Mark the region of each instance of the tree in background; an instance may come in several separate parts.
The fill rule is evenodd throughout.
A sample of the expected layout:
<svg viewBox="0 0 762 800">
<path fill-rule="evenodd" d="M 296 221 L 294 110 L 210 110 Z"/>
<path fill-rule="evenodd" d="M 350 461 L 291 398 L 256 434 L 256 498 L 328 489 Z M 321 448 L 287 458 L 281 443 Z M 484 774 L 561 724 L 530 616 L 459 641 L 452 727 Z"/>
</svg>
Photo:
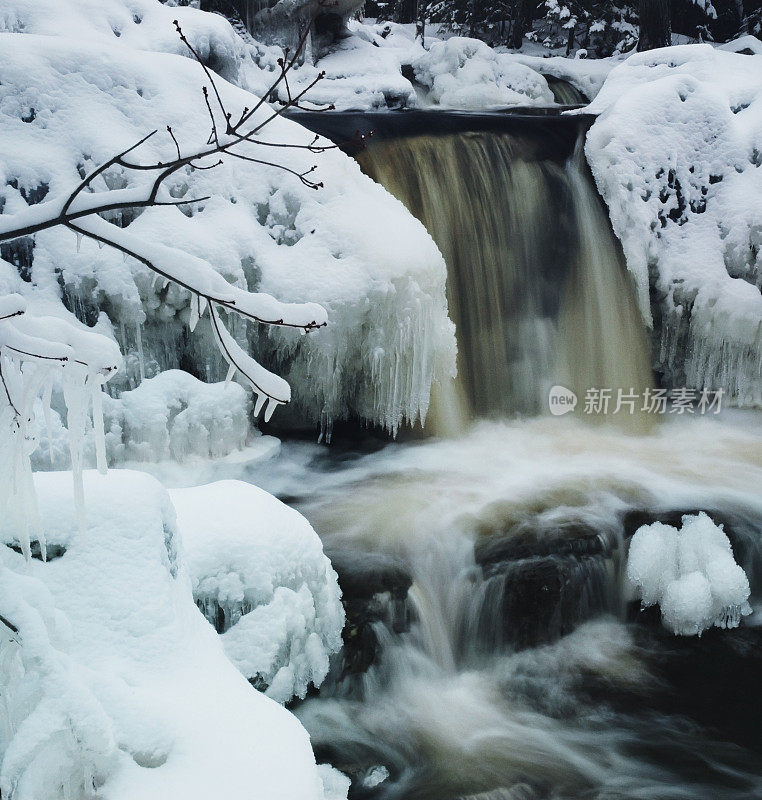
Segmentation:
<svg viewBox="0 0 762 800">
<path fill-rule="evenodd" d="M 639 27 L 638 50 L 642 51 L 671 45 L 671 20 L 669 0 L 640 0 L 638 12 L 639 20 Z"/>
<path fill-rule="evenodd" d="M 727 41 L 743 33 L 759 34 L 762 30 L 762 0 L 626 0 L 615 2 L 604 0 L 450 0 L 379 0 L 368 0 L 364 12 L 369 16 L 405 24 L 416 23 L 419 33 L 426 20 L 441 24 L 446 30 L 459 35 L 477 37 L 492 45 L 505 45 L 517 49 L 528 39 L 555 51 L 561 49 L 568 55 L 580 47 L 599 58 L 637 48 L 643 50 L 670 45 L 673 33 L 701 41 Z"/>
</svg>

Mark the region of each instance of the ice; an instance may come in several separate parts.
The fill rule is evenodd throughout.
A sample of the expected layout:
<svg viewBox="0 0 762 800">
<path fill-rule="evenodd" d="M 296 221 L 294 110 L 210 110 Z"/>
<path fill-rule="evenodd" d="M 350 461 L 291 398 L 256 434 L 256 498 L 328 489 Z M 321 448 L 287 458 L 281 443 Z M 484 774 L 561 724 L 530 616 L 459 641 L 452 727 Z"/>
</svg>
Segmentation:
<svg viewBox="0 0 762 800">
<path fill-rule="evenodd" d="M 758 198 L 762 189 L 762 124 L 762 55 L 743 55 L 703 44 L 674 47 L 633 55 L 612 71 L 595 100 L 586 110 L 599 116 L 587 136 L 586 154 L 638 287 L 641 311 L 649 323 L 653 320 L 659 337 L 658 366 L 668 385 L 719 390 L 739 405 L 762 405 L 762 263 L 759 258 L 762 222 Z"/>
<path fill-rule="evenodd" d="M 118 400 L 108 399 L 105 413 L 108 429 L 121 431 L 121 435 L 111 447 L 116 461 L 162 461 L 170 459 L 184 461 L 194 457 L 221 457 L 244 447 L 248 439 L 250 398 L 242 386 L 234 382 L 207 384 L 180 370 L 170 370 L 144 381 L 138 388 L 123 393 Z"/>
<path fill-rule="evenodd" d="M 238 800 L 254 796 L 277 800 L 344 800 L 348 783 L 329 768 L 317 768 L 306 731 L 289 712 L 251 687 L 225 656 L 220 638 L 202 617 L 194 604 L 171 503 L 164 489 L 151 477 L 131 471 L 113 470 L 106 476 L 86 471 L 84 481 L 89 523 L 87 537 L 79 532 L 69 476 L 63 473 L 36 474 L 35 482 L 48 537 L 65 555 L 47 563 L 26 561 L 11 549 L 0 544 L 0 614 L 14 629 L 0 624 L 0 684 L 4 688 L 0 711 L 0 792 L 13 800 L 72 800 L 96 795 L 104 800 L 204 800 L 218 796 Z M 0 539 L 13 542 L 15 531 L 5 516 L 0 521 Z"/>
<path fill-rule="evenodd" d="M 266 688 L 267 695 L 284 704 L 294 696 L 304 697 L 310 684 L 318 687 L 328 672 L 329 656 L 340 648 L 344 616 L 336 576 L 313 529 L 301 515 L 257 487 L 237 481 L 224 481 L 194 488 L 171 490 L 170 495 L 175 506 L 195 599 L 209 620 L 217 625 L 227 655 L 244 676 Z"/>
<path fill-rule="evenodd" d="M 663 623 L 677 635 L 699 635 L 710 627 L 733 628 L 738 626 L 743 616 L 751 614 L 749 581 L 744 571 L 734 560 L 731 544 L 721 525 L 716 525 L 705 512 L 695 515 L 684 515 L 681 530 L 658 522 L 640 527 L 631 540 L 627 563 L 627 578 L 644 607 L 659 604 Z"/>
<path fill-rule="evenodd" d="M 82 465 L 81 455 L 92 385 L 99 393 L 101 385 L 115 373 L 121 360 L 118 349 L 112 341 L 78 323 L 73 317 L 61 319 L 30 313 L 26 299 L 15 292 L 5 294 L 0 282 L 0 503 L 15 524 L 18 542 L 26 558 L 30 558 L 30 539 L 36 537 L 45 558 L 45 534 L 37 514 L 31 471 L 31 456 L 37 445 L 36 432 L 43 418 L 50 429 L 52 417 L 50 407 L 52 382 L 57 378 L 61 381 L 69 431 L 70 454 L 74 483 L 74 494 L 81 531 L 85 528 L 84 506 L 81 481 Z M 96 413 L 96 423 L 101 421 Z"/>
</svg>

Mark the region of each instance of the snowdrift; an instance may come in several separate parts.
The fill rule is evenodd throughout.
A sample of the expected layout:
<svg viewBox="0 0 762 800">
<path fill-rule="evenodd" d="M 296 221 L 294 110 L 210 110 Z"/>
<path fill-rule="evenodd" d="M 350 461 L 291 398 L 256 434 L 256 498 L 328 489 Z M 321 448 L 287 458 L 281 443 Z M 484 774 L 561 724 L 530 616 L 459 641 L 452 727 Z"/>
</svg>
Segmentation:
<svg viewBox="0 0 762 800">
<path fill-rule="evenodd" d="M 195 606 L 173 508 L 167 494 L 154 479 L 137 472 L 113 471 L 107 476 L 85 472 L 87 530 L 80 531 L 72 497 L 71 478 L 67 473 L 36 474 L 35 481 L 52 560 L 25 562 L 20 554 L 0 545 L 0 681 L 5 692 L 0 719 L 1 784 L 3 796 L 15 800 L 52 800 L 96 796 L 105 800 L 156 800 L 260 797 L 277 800 L 335 800 L 344 795 L 349 782 L 328 768 L 316 768 L 307 733 L 291 713 L 252 688 L 226 657 L 220 639 Z M 309 572 L 316 557 L 325 582 L 331 580 L 319 544 L 313 544 L 297 561 Z M 14 534 L 3 519 L 0 530 L 4 541 L 13 542 Z M 277 582 L 278 575 L 262 572 L 262 579 Z M 338 603 L 334 578 L 328 594 Z M 285 530 L 285 543 L 293 541 Z"/>
<path fill-rule="evenodd" d="M 670 385 L 723 390 L 740 405 L 762 405 L 762 203 L 762 55 L 744 55 L 703 44 L 667 48 L 633 55 L 612 71 L 594 102 L 585 110 L 599 116 L 587 135 L 586 154 L 601 193 L 608 205 L 615 232 L 622 242 L 628 266 L 636 278 L 643 317 L 656 325 L 661 347 L 656 360 Z"/>
</svg>

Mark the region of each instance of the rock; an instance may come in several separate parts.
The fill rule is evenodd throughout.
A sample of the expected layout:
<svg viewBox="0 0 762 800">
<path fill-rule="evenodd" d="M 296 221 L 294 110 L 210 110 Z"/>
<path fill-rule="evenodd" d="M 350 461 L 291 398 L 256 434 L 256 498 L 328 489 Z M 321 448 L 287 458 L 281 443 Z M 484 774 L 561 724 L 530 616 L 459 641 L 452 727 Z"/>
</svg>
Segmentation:
<svg viewBox="0 0 762 800">
<path fill-rule="evenodd" d="M 365 553 L 347 549 L 325 549 L 337 573 L 347 620 L 342 635 L 344 644 L 341 654 L 341 664 L 338 670 L 338 679 L 365 672 L 375 661 L 379 651 L 379 642 L 373 627 L 374 623 L 382 621 L 392 630 L 399 633 L 409 629 L 409 614 L 407 595 L 412 582 L 410 574 L 398 559 L 378 553 Z"/>
</svg>

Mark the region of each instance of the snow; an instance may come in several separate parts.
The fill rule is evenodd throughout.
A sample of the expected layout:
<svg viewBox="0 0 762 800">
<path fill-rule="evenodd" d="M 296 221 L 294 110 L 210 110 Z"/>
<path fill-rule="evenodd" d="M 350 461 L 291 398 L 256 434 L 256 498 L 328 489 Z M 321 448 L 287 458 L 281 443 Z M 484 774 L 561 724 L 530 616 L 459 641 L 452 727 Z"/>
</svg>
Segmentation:
<svg viewBox="0 0 762 800">
<path fill-rule="evenodd" d="M 235 383 L 222 383 L 206 384 L 181 370 L 169 370 L 143 382 L 136 389 L 122 393 L 118 400 L 108 399 L 106 416 L 109 430 L 114 431 L 117 427 L 121 433 L 112 450 L 114 459 L 118 461 L 185 461 L 191 456 L 218 458 L 245 447 L 249 430 L 250 396 L 243 387 Z"/>
<path fill-rule="evenodd" d="M 337 579 L 316 533 L 300 514 L 257 487 L 238 481 L 221 481 L 205 486 L 170 491 L 176 509 L 195 600 L 211 622 L 223 614 L 221 638 L 226 654 L 244 676 L 266 686 L 266 694 L 283 704 L 295 696 L 304 697 L 310 684 L 320 686 L 328 671 L 329 656 L 340 649 L 344 616 Z"/>
<path fill-rule="evenodd" d="M 104 435 L 103 446 L 107 464 L 111 466 L 130 465 L 153 472 L 172 471 L 177 477 L 169 483 L 183 482 L 183 473 L 204 473 L 211 464 L 235 460 L 265 458 L 277 451 L 279 443 L 274 437 L 261 435 L 250 423 L 251 397 L 242 386 L 234 382 L 205 383 L 180 370 L 169 370 L 144 381 L 136 389 L 124 392 L 117 398 L 99 394 L 102 410 Z M 50 386 L 52 393 L 48 408 L 39 399 L 33 406 L 35 423 L 29 428 L 38 445 L 30 457 L 34 470 L 67 469 L 71 466 L 69 434 L 65 427 L 66 417 L 60 381 L 53 381 Z M 82 438 L 83 464 L 89 467 L 96 465 L 97 426 L 85 418 Z M 192 482 L 206 482 L 196 477 Z"/>
<path fill-rule="evenodd" d="M 588 58 L 569 58 L 561 56 L 544 57 L 515 53 L 511 53 L 501 56 L 507 61 L 525 65 L 544 76 L 550 76 L 568 82 L 590 100 L 594 99 L 603 85 L 608 75 L 614 67 L 622 61 L 622 56 L 596 59 Z"/>
<path fill-rule="evenodd" d="M 460 109 L 479 109 L 517 105 L 553 105 L 554 99 L 545 79 L 531 68 L 501 56 L 480 40 L 461 37 L 454 37 L 442 42 L 435 42 L 428 51 L 413 62 L 416 79 L 429 89 L 427 100 L 441 107 Z"/>
<path fill-rule="evenodd" d="M 336 110 L 366 110 L 413 107 L 418 104 L 414 86 L 401 74 L 402 64 L 408 64 L 418 55 L 424 52 L 420 42 L 416 43 L 395 25 L 394 32 L 383 37 L 371 26 L 352 20 L 348 26 L 353 35 L 345 37 L 328 53 L 317 61 L 315 65 L 305 64 L 294 72 L 294 84 L 297 90 L 304 88 L 322 71 L 326 76 L 304 98 L 316 106 L 333 105 Z"/>
<path fill-rule="evenodd" d="M 594 102 L 585 111 L 599 115 L 587 136 L 586 153 L 601 194 L 607 202 L 614 230 L 622 242 L 628 265 L 636 279 L 641 311 L 650 324 L 653 310 L 661 335 L 660 365 L 669 384 L 716 390 L 721 387 L 739 405 L 762 405 L 762 262 L 759 257 L 762 226 L 762 209 L 758 201 L 762 187 L 762 55 L 742 55 L 705 45 L 684 45 L 633 55 L 612 71 Z M 649 293 L 656 297 L 652 309 Z"/>
<path fill-rule="evenodd" d="M 168 183 L 160 200 L 210 196 L 209 200 L 181 208 L 169 206 L 113 214 L 125 227 L 119 229 L 96 217 L 81 218 L 76 224 L 91 234 L 108 233 L 125 245 L 162 262 L 167 274 L 204 293 L 214 293 L 257 317 L 266 294 L 278 299 L 272 315 L 280 317 L 286 303 L 308 304 L 296 326 L 323 321 L 318 305 L 326 310 L 329 326 L 304 336 L 286 327 L 263 326 L 216 314 L 217 338 L 240 357 L 243 351 L 290 382 L 297 414 L 328 429 L 335 418 L 359 417 L 393 431 L 426 416 L 431 385 L 454 373 L 455 335 L 447 314 L 444 262 L 427 232 L 396 200 L 362 174 L 356 164 L 342 153 L 246 144 L 240 152 L 302 172 L 317 164 L 312 177 L 326 186 L 316 192 L 276 166 L 228 161 L 214 170 L 181 170 Z M 137 23 L 118 0 L 37 4 L 13 0 L 0 17 L 8 32 L 0 34 L 0 222 L 34 218 L 40 205 L 55 206 L 80 182 L 78 169 L 90 170 L 155 129 L 160 131 L 131 156 L 143 164 L 171 157 L 175 147 L 165 129 L 171 124 L 184 153 L 207 142 L 209 122 L 201 92 L 205 77 L 199 64 L 179 55 L 171 20 L 177 15 L 192 40 L 225 75 L 247 85 L 262 84 L 263 71 L 254 61 L 255 47 L 243 44 L 222 17 L 189 9 L 165 8 L 155 0 L 133 4 Z M 117 387 L 133 388 L 141 378 L 188 362 L 206 380 L 221 380 L 228 369 L 218 353 L 208 311 L 190 338 L 186 329 L 196 315 L 189 292 L 176 282 L 157 282 L 144 264 L 85 238 L 78 244 L 71 230 L 53 229 L 36 233 L 34 249 L 17 242 L 14 257 L 33 279 L 22 287 L 27 302 L 61 306 L 61 299 L 91 323 L 104 311 L 112 334 L 126 352 L 126 367 Z M 131 197 L 142 191 L 144 175 L 116 168 L 97 180 L 93 189 Z M 259 134 L 263 142 L 307 146 L 314 137 L 292 121 L 277 118 Z M 252 108 L 257 98 L 219 79 L 220 92 L 229 109 Z M 264 390 L 280 403 L 288 399 L 285 383 L 269 372 Z M 249 360 L 244 369 L 258 385 L 262 383 Z M 223 66 L 241 55 L 238 73 Z M 271 112 L 265 104 L 254 122 L 261 121 Z M 112 23 L 126 26 L 117 38 Z M 398 319 L 408 317 L 408 327 L 399 328 Z M 87 193 L 79 202 L 93 203 Z"/>
<path fill-rule="evenodd" d="M 734 560 L 731 544 L 721 525 L 715 525 L 708 515 L 702 512 L 697 515 L 684 515 L 681 530 L 658 522 L 640 527 L 631 540 L 627 563 L 627 578 L 644 607 L 660 605 L 663 624 L 678 635 L 699 635 L 710 627 L 733 628 L 740 624 L 742 616 L 751 614 L 749 581 L 744 571 Z"/>
<path fill-rule="evenodd" d="M 0 624 L 0 668 L 5 701 L 0 714 L 0 751 L 4 752 L 0 781 L 3 795 L 16 800 L 62 800 L 93 795 L 106 800 L 147 800 L 229 798 L 265 797 L 280 800 L 337 800 L 342 797 L 342 779 L 327 769 L 317 770 L 306 731 L 290 713 L 251 687 L 226 657 L 220 639 L 195 607 L 170 498 L 154 479 L 136 472 L 113 471 L 107 476 L 87 472 L 84 477 L 88 524 L 86 535 L 78 529 L 69 475 L 45 472 L 34 477 L 49 541 L 66 550 L 62 556 L 47 563 L 29 561 L 6 547 L 0 547 L 0 609 L 17 633 Z M 14 537 L 5 518 L 0 523 L 6 542 Z"/>
</svg>

